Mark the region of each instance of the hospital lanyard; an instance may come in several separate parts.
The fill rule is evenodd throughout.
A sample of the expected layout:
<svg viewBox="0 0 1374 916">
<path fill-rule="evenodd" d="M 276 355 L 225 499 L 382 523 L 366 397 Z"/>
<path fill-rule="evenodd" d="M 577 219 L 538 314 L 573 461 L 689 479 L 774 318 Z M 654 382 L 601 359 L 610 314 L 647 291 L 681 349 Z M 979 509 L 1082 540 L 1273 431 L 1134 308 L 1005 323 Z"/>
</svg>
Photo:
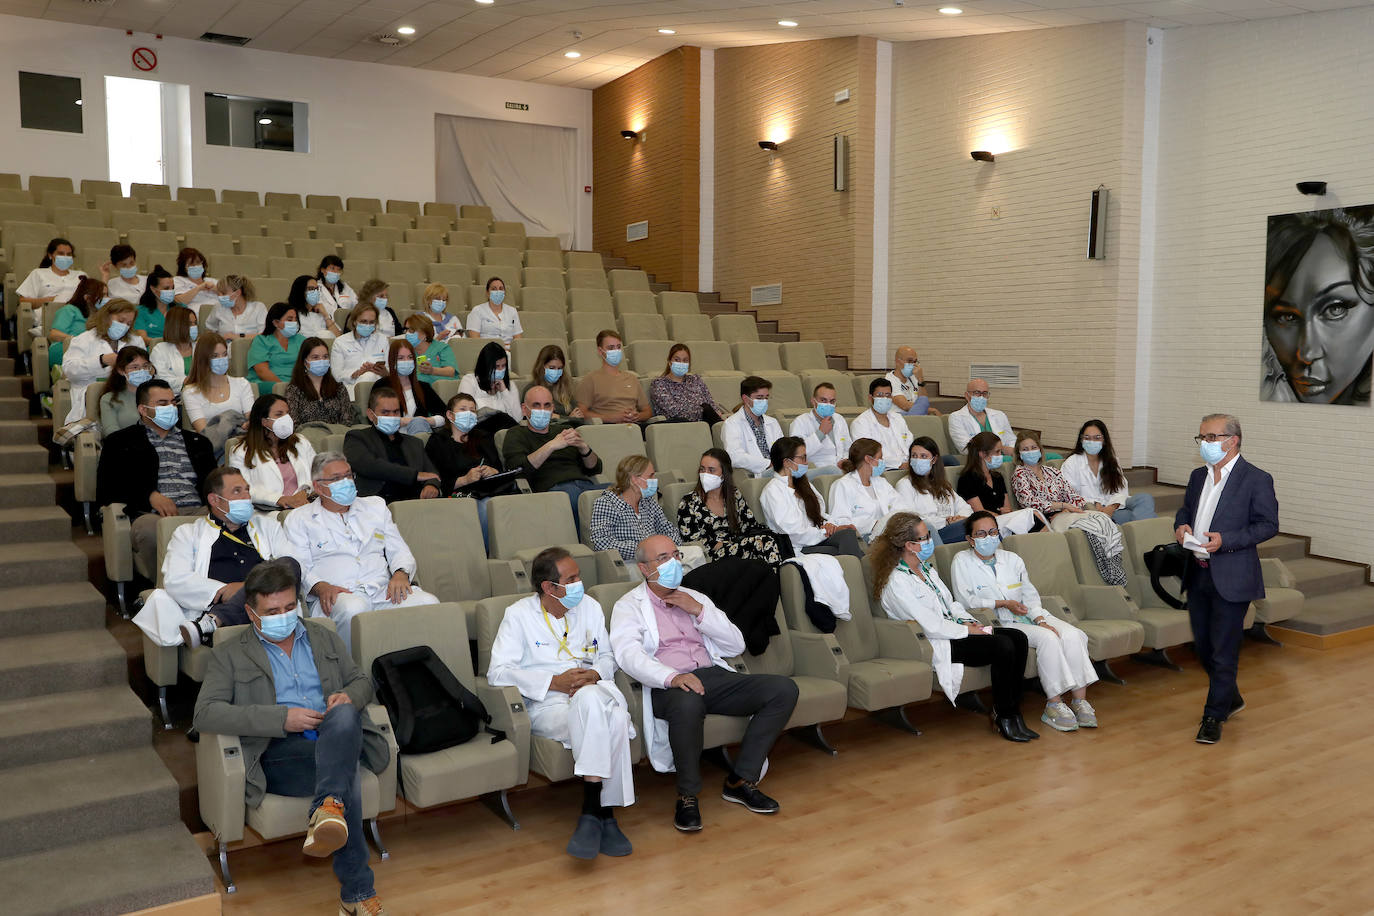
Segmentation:
<svg viewBox="0 0 1374 916">
<path fill-rule="evenodd" d="M 965 622 L 954 615 L 952 609 L 946 600 L 943 591 L 932 582 L 928 576 L 930 566 L 923 561 L 921 565 L 921 579 L 937 596 L 941 604 L 945 618 L 953 622 L 960 623 Z M 898 566 L 912 576 L 918 575 L 902 560 Z"/>
<path fill-rule="evenodd" d="M 566 616 L 563 618 L 564 628 L 563 636 L 560 638 L 554 629 L 547 611 L 541 606 L 541 613 L 551 634 L 559 647 L 555 657 L 557 658 L 561 652 L 566 652 L 573 661 L 580 661 L 581 659 L 571 651 L 568 645 L 569 631 Z"/>
<path fill-rule="evenodd" d="M 243 540 L 236 536 L 225 528 L 222 524 L 217 526 L 223 536 L 234 542 L 251 549 L 257 549 L 254 545 Z"/>
</svg>

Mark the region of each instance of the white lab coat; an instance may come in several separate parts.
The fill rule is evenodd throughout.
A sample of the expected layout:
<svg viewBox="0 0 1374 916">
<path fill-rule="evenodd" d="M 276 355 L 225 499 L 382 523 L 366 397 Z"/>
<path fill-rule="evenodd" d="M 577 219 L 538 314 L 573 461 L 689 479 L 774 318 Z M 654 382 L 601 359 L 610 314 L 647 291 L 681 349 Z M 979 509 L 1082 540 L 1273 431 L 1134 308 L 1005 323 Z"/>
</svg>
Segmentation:
<svg viewBox="0 0 1374 916">
<path fill-rule="evenodd" d="M 1086 454 L 1072 454 L 1063 461 L 1060 471 L 1063 476 L 1086 501 L 1106 505 L 1117 504 L 1124 506 L 1130 494 L 1128 484 L 1123 473 L 1121 488 L 1113 492 L 1105 492 L 1102 486 L 1100 473 L 1093 473 Z"/>
<path fill-rule="evenodd" d="M 951 488 L 950 496 L 941 498 L 917 490 L 908 476 L 899 481 L 895 488 L 898 509 L 913 512 L 920 516 L 933 536 L 948 524 L 946 520 L 950 516 L 967 517 L 973 513 L 972 507 Z"/>
<path fill-rule="evenodd" d="M 240 471 L 249 485 L 254 505 L 265 510 L 276 511 L 278 500 L 282 499 L 284 482 L 281 471 L 274 460 L 257 460 L 252 468 L 247 467 L 245 442 L 239 438 L 226 456 L 228 465 Z M 288 460 L 295 473 L 298 486 L 309 490 L 311 466 L 316 453 L 309 441 L 304 436 L 297 436 L 296 453 Z"/>
<path fill-rule="evenodd" d="M 746 407 L 735 411 L 722 422 L 722 442 L 735 468 L 745 470 L 753 477 L 764 477 L 773 473 L 769 456 L 760 452 L 753 430 L 752 414 Z M 770 448 L 782 435 L 781 427 L 777 420 L 765 414 L 763 418 L 765 440 Z"/>
<path fill-rule="evenodd" d="M 242 314 L 235 315 L 232 308 L 227 308 L 219 305 L 217 295 L 215 307 L 207 317 L 205 323 L 207 331 L 218 333 L 227 338 L 236 337 L 240 335 L 256 335 L 262 332 L 265 325 L 267 310 L 265 304 L 259 301 L 250 301 L 246 303 Z"/>
<path fill-rule="evenodd" d="M 678 672 L 655 659 L 659 638 L 656 615 L 649 599 L 648 583 L 642 583 L 618 600 L 613 607 L 610 630 L 611 645 L 618 665 L 632 679 L 642 685 L 643 727 L 649 759 L 655 770 L 666 773 L 675 771 L 666 720 L 654 718 L 651 690 L 666 686 Z M 733 671 L 726 659 L 745 652 L 745 644 L 741 632 L 706 595 L 687 588 L 680 588 L 702 604 L 702 612 L 694 622 L 713 664 Z"/>
<path fill-rule="evenodd" d="M 789 484 L 789 478 L 778 476 L 765 485 L 759 497 L 765 523 L 771 530 L 789 536 L 795 553 L 800 553 L 803 548 L 817 545 L 828 538 L 823 527 L 813 525 L 800 498 Z M 829 521 L 826 511 L 826 500 L 818 490 L 816 494 L 823 521 Z"/>
<path fill-rule="evenodd" d="M 852 440 L 847 420 L 838 413 L 832 416 L 833 424 L 829 436 L 822 436 L 819 429 L 820 419 L 813 410 L 794 418 L 790 425 L 788 435 L 801 438 L 805 441 L 807 451 L 808 463 L 811 467 L 828 467 L 837 466 L 840 460 L 847 457 Z"/>
<path fill-rule="evenodd" d="M 133 621 L 156 644 L 162 646 L 181 646 L 183 641 L 179 629 L 181 622 L 195 618 L 209 608 L 218 592 L 226 583 L 210 578 L 208 574 L 213 546 L 222 529 L 205 516 L 175 528 L 168 542 L 162 566 L 163 587 L 153 591 Z M 266 561 L 289 553 L 284 530 L 273 514 L 256 514 L 245 524 L 246 538 Z"/>
<path fill-rule="evenodd" d="M 62 365 L 64 376 L 71 382 L 71 409 L 63 421 L 64 425 L 85 418 L 85 394 L 92 383 L 108 377 L 111 367 L 101 365 L 101 357 L 115 354 L 123 346 L 135 346 L 146 350 L 146 346 L 140 337 L 129 332 L 119 341 L 113 342 L 99 335 L 98 329 L 92 328 L 77 335 L 71 340 L 63 355 Z"/>
<path fill-rule="evenodd" d="M 169 383 L 176 395 L 180 396 L 186 375 L 184 358 L 175 344 L 168 341 L 162 341 L 154 346 L 149 356 L 154 368 L 156 377 Z"/>
<path fill-rule="evenodd" d="M 881 605 L 888 618 L 916 621 L 925 633 L 932 650 L 932 666 L 943 691 L 952 704 L 959 695 L 965 666 L 951 661 L 950 641 L 969 636 L 968 627 L 959 620 L 979 623 L 954 597 L 940 578 L 934 564 L 927 564 L 925 568 L 930 585 L 899 565 L 891 574 L 881 596 Z"/>
<path fill-rule="evenodd" d="M 302 338 L 316 337 L 323 338 L 326 342 L 333 339 L 334 335 L 329 329 L 325 316 L 316 311 L 311 310 L 297 316 L 300 326 L 298 332 Z M 329 315 L 332 317 L 332 310 Z"/>
<path fill-rule="evenodd" d="M 200 289 L 191 299 L 182 304 L 191 309 L 198 315 L 200 307 L 206 305 L 213 305 L 218 306 L 218 296 L 212 285 L 212 290 Z M 215 285 L 216 279 L 204 276 L 200 282 L 184 276 L 174 276 L 174 294 L 179 297 L 207 282 Z"/>
<path fill-rule="evenodd" d="M 628 713 L 628 704 L 614 682 L 616 667 L 603 610 L 597 601 L 587 596 L 559 620 L 544 612 L 539 596 L 530 595 L 507 607 L 493 642 L 487 678 L 493 686 L 515 686 L 525 700 L 534 734 L 560 742 L 574 753 L 576 775 L 602 778 L 601 803 L 606 806 L 625 806 L 634 802 L 629 742 L 635 733 Z M 570 695 L 549 689 L 552 678 L 571 668 L 593 668 L 601 680 Z M 571 656 L 559 644 L 565 627 Z"/>
<path fill-rule="evenodd" d="M 255 397 L 253 385 L 244 378 L 235 376 L 226 376 L 229 384 L 229 397 L 223 402 L 212 402 L 195 386 L 183 387 L 183 401 L 188 421 L 193 424 L 199 420 L 210 420 L 222 413 L 232 410 L 241 413 L 245 419 L 249 416 Z"/>
<path fill-rule="evenodd" d="M 358 297 L 355 291 L 341 277 L 337 294 L 332 290 L 321 280 L 319 285 L 320 293 L 320 302 L 328 308 L 331 314 L 341 308 L 351 310 L 358 304 Z"/>
<path fill-rule="evenodd" d="M 993 610 L 996 600 L 1016 600 L 1026 605 L 1029 613 L 1022 617 L 1005 608 L 995 608 L 998 625 L 1017 629 L 1026 634 L 1029 645 L 1036 650 L 1037 673 L 1047 696 L 1057 696 L 1074 689 L 1085 687 L 1098 679 L 1087 649 L 1087 636 L 1082 630 L 1045 612 L 1038 592 L 1030 581 L 1023 561 L 1016 553 L 998 549 L 990 566 L 972 548 L 956 554 L 950 567 L 957 597 L 965 607 Z M 1036 624 L 1042 619 L 1055 630 L 1052 634 Z"/>
<path fill-rule="evenodd" d="M 491 394 L 482 390 L 474 373 L 466 373 L 460 381 L 458 392 L 468 394 L 474 398 L 478 410 L 487 409 L 504 412 L 517 422 L 521 421 L 523 417 L 519 396 L 511 383 L 508 371 L 505 391 Z"/>
<path fill-rule="evenodd" d="M 16 296 L 33 299 L 53 297 L 53 305 L 69 302 L 85 274 L 73 268 L 68 270 L 65 276 L 60 276 L 50 268 L 34 268 L 16 289 Z M 38 305 L 33 308 L 37 316 L 44 306 Z"/>
<path fill-rule="evenodd" d="M 964 452 L 970 439 L 983 430 L 978 420 L 973 415 L 968 404 L 948 416 L 948 431 L 951 442 L 958 451 Z M 1006 414 L 992 407 L 987 407 L 985 411 L 990 430 L 999 437 L 1002 443 L 1009 449 L 1015 447 L 1015 432 Z"/>
<path fill-rule="evenodd" d="M 838 620 L 852 620 L 850 593 L 843 569 L 835 556 L 817 553 L 799 554 L 783 562 L 797 565 L 809 581 L 815 600 L 829 608 Z"/>
<path fill-rule="evenodd" d="M 466 321 L 466 327 L 469 332 L 477 331 L 479 338 L 500 340 L 509 350 L 514 336 L 523 334 L 523 328 L 516 310 L 508 303 L 503 303 L 500 315 L 496 315 L 488 300 L 469 311 Z"/>
<path fill-rule="evenodd" d="M 880 532 L 887 518 L 898 506 L 898 498 L 894 487 L 880 475 L 872 475 L 869 486 L 864 486 L 857 471 L 851 471 L 832 483 L 829 493 L 829 517 L 831 522 L 837 525 L 853 524 L 861 538 L 867 543 Z"/>
<path fill-rule="evenodd" d="M 914 438 L 900 412 L 891 409 L 886 416 L 889 425 L 885 427 L 880 424 L 874 411 L 870 408 L 856 418 L 851 427 L 853 439 L 868 438 L 879 442 L 883 448 L 883 458 L 889 468 L 895 468 L 909 461 L 909 451 Z"/>
<path fill-rule="evenodd" d="M 351 331 L 343 334 L 335 339 L 331 348 L 331 372 L 338 383 L 345 385 L 351 397 L 357 383 L 367 381 L 376 382 L 381 376 L 368 372 L 353 380 L 352 376 L 365 362 L 387 363 L 389 339 L 379 328 L 366 338 L 359 338 Z"/>
</svg>

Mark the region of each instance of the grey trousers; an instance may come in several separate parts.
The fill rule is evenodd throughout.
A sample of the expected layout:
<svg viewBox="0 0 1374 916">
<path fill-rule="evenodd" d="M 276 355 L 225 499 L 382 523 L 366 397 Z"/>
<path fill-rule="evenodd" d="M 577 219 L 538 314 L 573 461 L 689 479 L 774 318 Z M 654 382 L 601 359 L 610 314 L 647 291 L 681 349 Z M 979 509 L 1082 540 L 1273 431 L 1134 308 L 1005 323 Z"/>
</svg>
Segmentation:
<svg viewBox="0 0 1374 916">
<path fill-rule="evenodd" d="M 734 766 L 735 775 L 749 782 L 757 782 L 761 777 L 764 760 L 792 714 L 798 698 L 798 687 L 790 678 L 776 675 L 745 675 L 713 665 L 693 671 L 705 689 L 704 695 L 675 688 L 658 688 L 651 692 L 654 716 L 667 721 L 676 770 L 677 790 L 680 795 L 698 795 L 701 788 L 700 760 L 704 743 L 704 718 L 708 714 L 750 717 Z"/>
</svg>

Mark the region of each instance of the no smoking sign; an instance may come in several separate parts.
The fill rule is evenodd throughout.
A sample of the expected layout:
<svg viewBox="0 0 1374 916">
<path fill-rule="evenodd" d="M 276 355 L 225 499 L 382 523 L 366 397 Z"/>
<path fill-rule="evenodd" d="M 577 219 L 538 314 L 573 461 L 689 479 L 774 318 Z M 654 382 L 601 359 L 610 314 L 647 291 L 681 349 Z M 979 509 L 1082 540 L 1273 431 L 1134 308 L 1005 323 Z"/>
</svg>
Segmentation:
<svg viewBox="0 0 1374 916">
<path fill-rule="evenodd" d="M 152 72 L 156 70 L 158 62 L 157 53 L 153 50 L 146 47 L 136 47 L 132 53 L 132 62 L 137 71 L 144 72 Z"/>
</svg>

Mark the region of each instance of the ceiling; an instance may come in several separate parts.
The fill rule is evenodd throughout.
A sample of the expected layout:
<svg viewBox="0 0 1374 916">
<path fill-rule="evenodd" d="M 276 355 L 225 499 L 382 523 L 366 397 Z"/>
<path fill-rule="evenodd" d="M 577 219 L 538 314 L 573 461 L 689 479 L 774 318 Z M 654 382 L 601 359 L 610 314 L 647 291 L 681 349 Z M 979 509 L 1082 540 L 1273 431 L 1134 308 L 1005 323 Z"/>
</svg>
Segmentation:
<svg viewBox="0 0 1374 916">
<path fill-rule="evenodd" d="M 947 0 L 964 11 L 955 17 L 938 13 L 938 0 L 804 0 L 795 3 L 746 0 L 497 0 L 489 6 L 465 0 L 0 0 L 0 13 L 195 38 L 208 31 L 249 37 L 253 48 L 594 89 L 681 44 L 718 48 L 857 35 L 902 41 L 1129 20 L 1165 28 L 1235 22 L 1368 5 L 1374 0 L 1114 0 L 1052 0 Z M 415 27 L 417 33 L 397 48 L 375 42 L 374 37 L 403 25 Z M 796 20 L 797 28 L 779 27 L 782 19 Z M 569 60 L 563 53 L 574 48 L 583 56 Z M 658 34 L 659 28 L 674 28 L 676 35 Z"/>
</svg>

